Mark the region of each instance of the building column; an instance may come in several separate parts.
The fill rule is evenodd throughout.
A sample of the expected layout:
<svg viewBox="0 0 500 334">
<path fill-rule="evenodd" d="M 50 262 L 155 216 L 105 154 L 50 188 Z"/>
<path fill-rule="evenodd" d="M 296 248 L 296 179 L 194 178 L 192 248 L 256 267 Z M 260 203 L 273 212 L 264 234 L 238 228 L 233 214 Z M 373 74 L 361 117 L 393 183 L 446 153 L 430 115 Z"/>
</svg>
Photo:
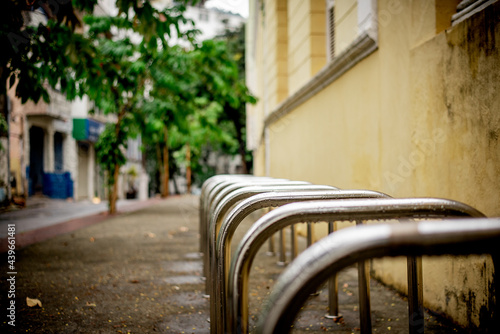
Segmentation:
<svg viewBox="0 0 500 334">
<path fill-rule="evenodd" d="M 95 173 L 95 166 L 96 162 L 95 155 L 95 148 L 93 144 L 92 143 L 89 147 L 88 168 L 87 178 L 88 186 L 88 196 L 89 200 L 92 200 L 94 196 L 95 189 L 94 185 Z"/>
<path fill-rule="evenodd" d="M 44 148 L 44 152 L 46 157 L 47 157 L 44 161 L 44 167 L 45 173 L 50 173 L 54 172 L 54 136 L 55 132 L 51 125 L 46 130 L 45 136 L 46 140 L 46 144 Z"/>
</svg>

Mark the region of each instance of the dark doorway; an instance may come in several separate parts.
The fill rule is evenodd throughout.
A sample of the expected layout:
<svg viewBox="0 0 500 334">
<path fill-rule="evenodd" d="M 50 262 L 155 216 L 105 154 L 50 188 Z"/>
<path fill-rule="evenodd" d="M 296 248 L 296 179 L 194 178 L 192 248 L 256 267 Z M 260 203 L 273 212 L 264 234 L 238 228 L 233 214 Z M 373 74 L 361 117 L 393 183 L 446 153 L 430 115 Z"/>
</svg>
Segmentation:
<svg viewBox="0 0 500 334">
<path fill-rule="evenodd" d="M 63 136 L 60 132 L 56 132 L 54 135 L 54 168 L 56 173 L 62 173 L 63 171 Z"/>
<path fill-rule="evenodd" d="M 30 167 L 29 171 L 30 185 L 30 194 L 41 193 L 43 188 L 44 156 L 43 152 L 44 148 L 44 133 L 43 129 L 39 127 L 34 126 L 30 128 Z"/>
</svg>

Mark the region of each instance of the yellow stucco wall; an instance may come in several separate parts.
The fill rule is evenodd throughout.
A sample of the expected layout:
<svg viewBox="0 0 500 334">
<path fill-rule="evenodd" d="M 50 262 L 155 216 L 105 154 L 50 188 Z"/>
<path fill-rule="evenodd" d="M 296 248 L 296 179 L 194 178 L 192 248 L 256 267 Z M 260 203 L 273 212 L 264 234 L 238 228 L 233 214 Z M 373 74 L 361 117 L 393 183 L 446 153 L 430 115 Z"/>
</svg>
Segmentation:
<svg viewBox="0 0 500 334">
<path fill-rule="evenodd" d="M 496 43 L 500 38 L 499 12 L 500 4 L 495 4 L 454 27 L 443 32 L 435 2 L 379 0 L 378 49 L 328 86 L 269 127 L 269 175 L 332 185 L 342 188 L 364 188 L 385 192 L 395 197 L 441 197 L 461 201 L 477 208 L 488 216 L 500 216 L 500 93 L 500 54 Z M 465 326 L 478 325 L 487 319 L 488 293 L 491 288 L 493 265 L 486 257 L 424 259 L 424 297 L 426 305 L 436 311 L 444 313 Z M 289 95 L 310 80 L 307 74 L 311 59 L 299 46 L 309 23 L 308 10 L 298 8 L 310 2 L 289 1 L 288 12 L 289 28 Z M 406 270 L 404 260 L 383 260 L 373 261 L 373 275 L 401 290 L 406 290 Z M 266 164 L 265 146 L 263 141 L 255 158 L 255 171 L 264 172 Z"/>
<path fill-rule="evenodd" d="M 288 25 L 289 23 L 288 36 L 289 43 L 288 52 L 288 86 L 291 94 L 307 82 L 311 76 L 310 72 L 311 64 L 309 43 L 310 43 L 310 1 L 302 1 L 288 0 Z"/>
</svg>

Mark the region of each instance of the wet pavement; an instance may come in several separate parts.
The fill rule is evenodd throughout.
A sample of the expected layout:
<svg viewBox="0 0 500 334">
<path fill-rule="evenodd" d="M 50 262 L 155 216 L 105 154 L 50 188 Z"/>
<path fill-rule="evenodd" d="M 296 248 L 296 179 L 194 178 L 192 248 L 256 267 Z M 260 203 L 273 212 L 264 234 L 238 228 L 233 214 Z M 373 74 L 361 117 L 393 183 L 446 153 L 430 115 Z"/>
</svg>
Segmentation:
<svg viewBox="0 0 500 334">
<path fill-rule="evenodd" d="M 198 196 L 178 196 L 166 199 L 131 203 L 121 209 L 122 213 L 111 217 L 88 208 L 85 215 L 70 218 L 69 223 L 53 219 L 51 225 L 25 230 L 25 234 L 35 234 L 50 227 L 59 231 L 59 235 L 15 249 L 15 327 L 9 325 L 5 315 L 1 322 L 1 333 L 198 333 L 210 333 L 209 300 L 203 297 L 202 260 L 199 254 L 198 211 Z M 339 296 L 342 319 L 337 322 L 325 318 L 327 300 L 326 289 L 321 289 L 319 295 L 312 297 L 304 307 L 292 329 L 294 333 L 317 333 L 322 332 L 359 333 L 359 317 L 357 299 L 357 269 L 349 268 L 339 275 Z M 371 286 L 371 298 L 373 333 L 408 333 L 407 303 L 405 298 L 372 279 Z M 266 246 L 258 254 L 252 266 L 249 291 L 250 329 L 254 329 L 262 304 L 283 268 L 277 265 L 277 257 L 266 255 Z M 77 203 L 60 202 L 32 209 L 39 216 L 31 217 L 32 221 L 43 220 L 56 216 L 54 207 L 59 207 L 60 212 L 77 214 Z M 430 314 L 426 314 L 426 333 L 447 333 L 463 331 Z M 3 277 L 0 287 L 0 306 L 4 311 L 11 299 L 7 297 L 11 284 L 6 281 L 8 269 L 7 259 L 4 255 L 0 268 Z M 254 214 L 241 224 L 233 240 L 233 246 L 258 216 Z M 42 306 L 28 307 L 26 297 L 39 300 Z M 63 227 L 74 224 L 77 228 L 68 232 Z M 5 213 L 0 215 L 2 226 L 6 224 Z M 304 247 L 306 241 L 300 238 L 299 247 Z M 17 226 L 22 222 L 20 218 L 12 220 Z"/>
</svg>

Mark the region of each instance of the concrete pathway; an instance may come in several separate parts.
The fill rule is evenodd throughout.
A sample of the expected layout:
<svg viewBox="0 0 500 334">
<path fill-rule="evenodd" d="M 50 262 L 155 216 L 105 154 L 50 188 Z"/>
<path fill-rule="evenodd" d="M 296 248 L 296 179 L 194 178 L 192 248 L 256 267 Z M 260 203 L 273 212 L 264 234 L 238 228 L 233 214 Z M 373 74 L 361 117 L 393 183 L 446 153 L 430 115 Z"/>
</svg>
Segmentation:
<svg viewBox="0 0 500 334">
<path fill-rule="evenodd" d="M 37 208 L 33 207 L 31 212 L 39 214 L 36 219 L 28 214 L 26 219 L 55 223 L 38 229 L 35 225 L 25 224 L 36 228 L 16 234 L 16 243 L 23 234 L 39 235 L 44 229 L 57 229 L 58 235 L 41 242 L 34 242 L 27 246 L 16 248 L 14 265 L 15 298 L 7 296 L 13 285 L 5 279 L 0 280 L 0 307 L 5 310 L 11 301 L 15 300 L 15 328 L 8 324 L 9 318 L 2 316 L 0 333 L 210 333 L 209 300 L 204 297 L 204 282 L 202 278 L 202 260 L 199 253 L 198 212 L 198 196 L 184 196 L 138 203 L 129 203 L 121 208 L 122 213 L 114 216 L 96 214 L 96 207 L 89 208 L 89 204 L 60 202 Z M 339 275 L 339 297 L 343 319 L 337 323 L 325 318 L 327 299 L 324 288 L 304 306 L 293 328 L 293 333 L 359 333 L 359 320 L 357 298 L 357 269 L 349 268 Z M 373 331 L 377 333 L 408 333 L 407 302 L 392 290 L 372 280 L 371 284 Z M 249 306 L 251 330 L 259 318 L 262 305 L 284 267 L 276 266 L 277 258 L 267 256 L 265 246 L 257 255 L 251 269 Z M 426 333 L 459 333 L 463 331 L 430 314 L 426 314 Z M 82 205 L 90 216 L 73 218 L 67 223 L 55 218 L 60 211 L 65 218 Z M 232 243 L 238 242 L 256 217 L 245 220 L 236 233 Z M 9 272 L 7 258 L 3 257 L 0 266 L 2 278 Z M 41 306 L 28 307 L 27 298 L 40 300 Z M 8 214 L 20 227 L 23 219 L 14 219 L 15 214 Z M 62 227 L 76 227 L 67 234 Z M 305 240 L 299 239 L 300 248 L 304 246 Z"/>
<path fill-rule="evenodd" d="M 18 247 L 23 247 L 33 243 L 42 241 L 60 234 L 69 232 L 98 222 L 107 218 L 108 202 L 93 203 L 89 200 L 77 201 L 78 202 L 56 199 L 52 199 L 42 196 L 29 197 L 26 207 L 21 209 L 15 209 L 0 213 L 0 253 L 6 250 L 7 242 L 8 224 L 15 224 Z M 144 201 L 134 200 L 120 200 L 116 203 L 118 212 L 130 212 L 158 202 L 160 199 L 156 198 L 152 198 Z"/>
</svg>

